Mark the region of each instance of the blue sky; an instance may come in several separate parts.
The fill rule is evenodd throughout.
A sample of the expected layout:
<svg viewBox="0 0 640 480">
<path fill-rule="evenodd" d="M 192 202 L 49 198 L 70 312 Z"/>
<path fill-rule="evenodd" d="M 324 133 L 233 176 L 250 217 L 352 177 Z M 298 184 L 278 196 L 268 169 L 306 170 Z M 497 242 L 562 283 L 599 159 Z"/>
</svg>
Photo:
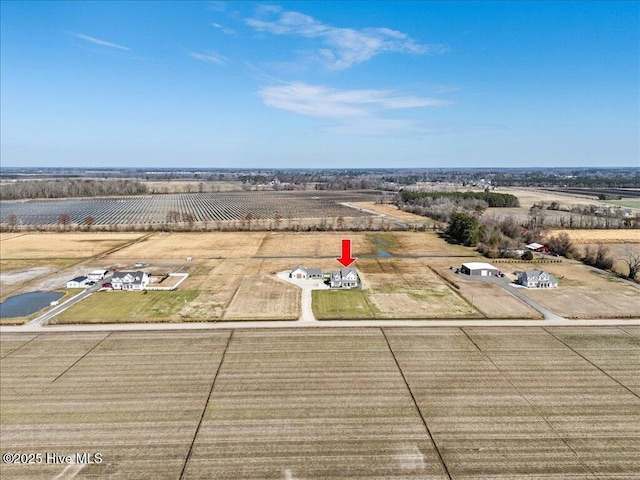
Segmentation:
<svg viewBox="0 0 640 480">
<path fill-rule="evenodd" d="M 640 2 L 523 2 L 418 2 L 43 2 L 1 1 L 1 158 L 3 166 L 322 168 L 574 166 L 640 166 L 640 77 Z"/>
</svg>

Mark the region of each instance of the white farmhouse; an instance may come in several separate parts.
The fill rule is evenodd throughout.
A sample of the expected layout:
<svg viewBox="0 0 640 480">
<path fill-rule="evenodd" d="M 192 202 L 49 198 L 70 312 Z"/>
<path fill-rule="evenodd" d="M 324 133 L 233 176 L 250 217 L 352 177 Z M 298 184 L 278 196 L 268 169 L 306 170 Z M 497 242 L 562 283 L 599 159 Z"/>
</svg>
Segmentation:
<svg viewBox="0 0 640 480">
<path fill-rule="evenodd" d="M 358 281 L 359 279 L 356 271 L 352 268 L 342 268 L 338 271 L 331 272 L 330 277 L 329 283 L 331 288 L 354 288 L 358 286 Z"/>
<path fill-rule="evenodd" d="M 111 282 L 113 290 L 144 290 L 146 286 L 150 283 L 149 277 L 147 273 L 140 271 L 133 271 L 129 272 L 123 271 L 114 273 Z"/>
<path fill-rule="evenodd" d="M 537 269 L 532 269 L 520 273 L 518 277 L 518 283 L 528 288 L 557 288 L 558 282 L 555 277 L 547 272 Z"/>
</svg>

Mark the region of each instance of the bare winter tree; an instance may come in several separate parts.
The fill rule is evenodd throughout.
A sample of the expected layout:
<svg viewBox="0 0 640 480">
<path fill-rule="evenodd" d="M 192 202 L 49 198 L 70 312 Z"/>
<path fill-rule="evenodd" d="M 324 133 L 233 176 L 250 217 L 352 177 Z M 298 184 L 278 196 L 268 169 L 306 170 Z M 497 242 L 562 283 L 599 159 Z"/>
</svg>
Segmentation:
<svg viewBox="0 0 640 480">
<path fill-rule="evenodd" d="M 640 251 L 635 251 L 629 246 L 625 247 L 625 252 L 622 259 L 629 268 L 628 278 L 631 280 L 635 280 L 637 275 L 640 271 Z"/>
<path fill-rule="evenodd" d="M 94 225 L 95 221 L 94 217 L 93 217 L 89 215 L 84 220 L 85 225 L 86 225 L 88 230 L 90 230 L 93 225 Z"/>
<path fill-rule="evenodd" d="M 14 214 L 10 214 L 7 218 L 7 223 L 11 230 L 15 230 L 16 227 L 18 223 L 18 219 L 16 215 Z"/>
<path fill-rule="evenodd" d="M 67 227 L 70 223 L 71 220 L 69 215 L 66 213 L 62 213 L 58 215 L 58 225 L 62 227 L 65 232 L 67 228 Z"/>
<path fill-rule="evenodd" d="M 244 218 L 245 222 L 246 221 L 248 230 L 251 230 L 251 223 L 254 218 L 255 218 L 253 214 L 249 213 L 248 212 Z"/>
<path fill-rule="evenodd" d="M 195 220 L 195 218 L 193 214 L 187 212 L 182 214 L 182 221 L 188 223 L 189 229 L 190 230 L 192 230 Z"/>
</svg>

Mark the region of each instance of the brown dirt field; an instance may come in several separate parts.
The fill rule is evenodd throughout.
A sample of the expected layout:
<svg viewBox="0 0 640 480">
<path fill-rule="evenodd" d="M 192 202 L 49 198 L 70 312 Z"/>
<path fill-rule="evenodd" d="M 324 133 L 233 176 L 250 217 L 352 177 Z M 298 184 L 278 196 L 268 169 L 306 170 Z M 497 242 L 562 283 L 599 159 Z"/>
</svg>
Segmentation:
<svg viewBox="0 0 640 480">
<path fill-rule="evenodd" d="M 555 201 L 564 206 L 573 205 L 605 204 L 601 201 L 587 198 L 583 196 L 576 196 L 568 194 L 543 191 L 533 189 L 519 188 L 500 188 L 495 192 L 515 195 L 519 200 L 521 208 L 529 210 L 534 204 L 542 202 L 549 204 Z"/>
<path fill-rule="evenodd" d="M 452 270 L 442 267 L 435 268 L 442 276 L 460 287 L 457 291 L 463 296 L 477 309 L 489 318 L 511 318 L 534 319 L 542 318 L 541 314 L 496 285 L 487 284 L 479 282 L 467 280 L 463 276 L 455 274 Z"/>
<path fill-rule="evenodd" d="M 144 241 L 123 249 L 108 257 L 113 259 L 124 258 L 172 258 L 191 257 L 195 259 L 210 258 L 244 258 L 254 256 L 265 234 L 260 232 L 237 232 L 229 233 L 207 232 L 205 233 L 160 233 L 152 235 Z"/>
<path fill-rule="evenodd" d="M 395 205 L 385 204 L 381 204 L 373 202 L 350 202 L 349 205 L 351 205 L 380 213 L 389 216 L 406 221 L 421 222 L 429 221 L 429 223 L 433 223 L 432 219 L 400 210 Z"/>
<path fill-rule="evenodd" d="M 267 233 L 255 256 L 290 256 L 295 257 L 340 256 L 341 246 L 341 239 L 348 238 L 352 240 L 352 252 L 355 256 L 372 253 L 372 248 L 365 234 L 352 232 L 316 232 L 312 233 Z"/>
<path fill-rule="evenodd" d="M 640 317 L 640 286 L 616 278 L 576 262 L 564 262 L 560 264 L 541 265 L 541 269 L 550 272 L 559 279 L 559 287 L 555 289 L 522 289 L 523 293 L 555 313 L 568 318 L 623 318 L 632 316 Z M 509 273 L 515 270 L 522 270 L 524 266 L 516 264 L 500 264 L 502 270 Z"/>
<path fill-rule="evenodd" d="M 299 288 L 281 281 L 269 275 L 255 275 L 245 277 L 224 314 L 223 320 L 271 320 L 280 319 L 295 320 L 300 316 L 301 308 L 300 302 L 301 298 Z"/>
<path fill-rule="evenodd" d="M 6 239 L 1 236 L 0 241 L 0 256 L 3 260 L 16 259 L 70 258 L 85 258 L 94 256 L 140 237 L 144 235 L 139 233 L 31 233 Z"/>
<path fill-rule="evenodd" d="M 262 260 L 249 258 L 245 259 L 234 258 L 221 260 L 217 259 L 204 261 L 185 281 L 180 287 L 184 289 L 197 289 L 201 292 L 198 297 L 185 307 L 184 313 L 189 319 L 198 320 L 220 319 L 247 275 L 255 279 L 262 264 Z"/>
<path fill-rule="evenodd" d="M 438 276 L 428 270 L 420 274 L 370 274 L 362 275 L 363 289 L 368 295 L 368 299 L 377 310 L 375 314 L 375 318 L 458 318 L 477 317 L 478 313 L 474 309 L 451 290 Z"/>
<path fill-rule="evenodd" d="M 547 232 L 546 236 L 556 236 L 562 233 L 566 233 L 571 239 L 574 244 L 582 244 L 611 243 L 615 244 L 619 243 L 640 244 L 640 230 L 627 229 L 605 230 L 601 229 L 591 230 L 581 230 L 555 229 Z"/>
<path fill-rule="evenodd" d="M 393 254 L 433 255 L 444 256 L 455 256 L 459 255 L 468 256 L 473 256 L 481 257 L 471 249 L 460 245 L 449 244 L 435 233 L 431 232 L 393 232 L 391 235 L 396 239 L 397 245 L 389 246 L 386 250 Z"/>
<path fill-rule="evenodd" d="M 446 479 L 445 467 L 453 479 L 504 479 L 539 480 L 636 479 L 640 469 L 638 396 L 638 329 L 606 327 L 508 328 L 401 328 L 241 329 L 224 331 L 3 334 L 0 338 L 0 430 L 3 452 L 102 452 L 104 462 L 85 466 L 76 478 L 119 480 L 180 478 L 216 480 L 275 479 L 373 480 L 382 478 L 410 480 Z M 14 480 L 59 479 L 66 465 L 36 464 L 0 464 L 1 477 Z"/>
</svg>

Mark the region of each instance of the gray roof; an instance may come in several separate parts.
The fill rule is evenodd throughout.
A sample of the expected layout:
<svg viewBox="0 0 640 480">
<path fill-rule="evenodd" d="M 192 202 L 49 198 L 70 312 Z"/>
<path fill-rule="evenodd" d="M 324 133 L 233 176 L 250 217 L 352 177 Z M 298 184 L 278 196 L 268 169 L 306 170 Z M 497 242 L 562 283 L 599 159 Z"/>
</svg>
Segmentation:
<svg viewBox="0 0 640 480">
<path fill-rule="evenodd" d="M 122 271 L 113 273 L 112 281 L 124 281 L 125 277 L 129 275 L 135 279 L 130 283 L 136 284 L 140 284 L 144 276 L 145 272 L 139 271 Z"/>
<path fill-rule="evenodd" d="M 527 280 L 531 277 L 539 277 L 541 274 L 546 273 L 549 277 L 550 281 L 555 282 L 557 283 L 557 279 L 551 274 L 542 270 L 538 269 L 530 269 L 532 270 L 528 270 L 521 273 L 521 277 L 522 277 L 526 280 Z"/>
<path fill-rule="evenodd" d="M 322 270 L 318 268 L 307 268 L 306 271 L 308 275 L 322 275 Z"/>
<path fill-rule="evenodd" d="M 356 271 L 352 268 L 349 268 L 343 267 L 340 271 L 343 277 L 353 272 L 354 274 L 355 272 Z"/>
<path fill-rule="evenodd" d="M 87 277 L 85 276 L 80 276 L 75 278 L 69 281 L 73 282 L 83 282 L 87 280 Z"/>
</svg>

